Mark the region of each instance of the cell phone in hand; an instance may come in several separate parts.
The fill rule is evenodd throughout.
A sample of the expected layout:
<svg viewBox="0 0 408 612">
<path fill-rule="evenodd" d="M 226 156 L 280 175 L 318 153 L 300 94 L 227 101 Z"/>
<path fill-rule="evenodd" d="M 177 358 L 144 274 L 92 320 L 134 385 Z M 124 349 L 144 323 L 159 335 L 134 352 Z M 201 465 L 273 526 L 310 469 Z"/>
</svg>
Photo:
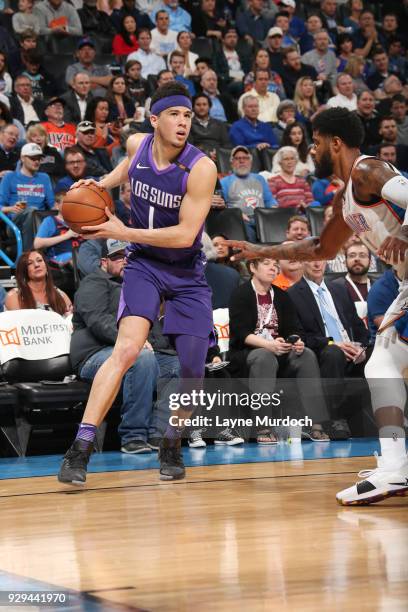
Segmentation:
<svg viewBox="0 0 408 612">
<path fill-rule="evenodd" d="M 300 336 L 295 334 L 292 334 L 286 338 L 286 342 L 290 344 L 295 344 L 299 339 L 300 341 Z"/>
</svg>

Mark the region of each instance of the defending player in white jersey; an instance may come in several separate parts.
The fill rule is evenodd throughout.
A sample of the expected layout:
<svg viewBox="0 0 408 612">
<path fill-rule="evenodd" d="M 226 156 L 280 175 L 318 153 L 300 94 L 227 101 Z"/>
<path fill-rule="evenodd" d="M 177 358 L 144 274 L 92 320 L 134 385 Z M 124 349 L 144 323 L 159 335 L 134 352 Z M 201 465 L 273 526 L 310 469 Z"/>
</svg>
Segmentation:
<svg viewBox="0 0 408 612">
<path fill-rule="evenodd" d="M 374 350 L 365 370 L 370 389 L 374 413 L 379 430 L 381 452 L 376 469 L 358 474 L 364 479 L 337 494 L 337 501 L 343 505 L 366 504 L 376 502 L 391 496 L 408 494 L 408 465 L 404 425 L 404 410 L 406 399 L 403 371 L 408 367 L 408 260 L 405 255 L 408 249 L 408 181 L 391 165 L 375 158 L 361 155 L 359 148 L 364 136 L 363 127 L 357 115 L 343 108 L 334 108 L 320 112 L 313 122 L 314 147 L 311 152 L 315 162 L 317 177 L 323 178 L 333 174 L 344 181 L 345 187 L 335 194 L 333 204 L 334 216 L 324 228 L 319 238 L 310 238 L 292 244 L 263 247 L 240 241 L 229 241 L 225 243 L 238 250 L 234 259 L 252 259 L 262 257 L 305 261 L 333 259 L 352 234 L 356 233 L 372 252 L 394 265 L 402 282 L 399 295 L 387 312 L 377 336 Z"/>
</svg>

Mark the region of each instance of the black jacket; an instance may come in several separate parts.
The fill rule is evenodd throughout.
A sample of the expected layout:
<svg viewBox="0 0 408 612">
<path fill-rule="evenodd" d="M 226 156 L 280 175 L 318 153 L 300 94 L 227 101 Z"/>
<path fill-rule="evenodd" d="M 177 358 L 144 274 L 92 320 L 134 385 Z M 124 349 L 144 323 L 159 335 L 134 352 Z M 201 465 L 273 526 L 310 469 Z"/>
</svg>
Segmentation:
<svg viewBox="0 0 408 612">
<path fill-rule="evenodd" d="M 112 168 L 109 156 L 106 150 L 102 148 L 94 148 L 92 154 L 79 145 L 77 145 L 82 151 L 85 157 L 87 165 L 87 174 L 94 177 L 104 176 L 103 175 L 112 171 Z"/>
<path fill-rule="evenodd" d="M 71 89 L 60 97 L 66 102 L 64 110 L 64 121 L 67 123 L 71 123 L 78 124 L 81 120 L 80 109 L 75 92 Z M 91 93 L 86 98 L 87 105 L 93 97 Z"/>
<path fill-rule="evenodd" d="M 210 117 L 207 126 L 205 127 L 198 121 L 196 117 L 193 117 L 189 139 L 190 142 L 195 146 L 204 150 L 209 151 L 215 148 L 231 148 L 232 146 L 229 137 L 227 127 L 225 123 L 214 118 Z"/>
<path fill-rule="evenodd" d="M 7 154 L 1 146 L 0 149 L 0 172 L 7 170 L 14 171 L 18 162 L 20 158 L 20 147 L 17 146 Z"/>
<path fill-rule="evenodd" d="M 300 77 L 307 76 L 313 79 L 311 80 L 316 80 L 317 76 L 316 70 L 311 66 L 302 63 L 300 71 L 296 71 L 287 65 L 284 65 L 282 72 L 279 73 L 282 79 L 286 94 L 287 98 L 293 99 L 295 90 L 296 84 Z"/>
<path fill-rule="evenodd" d="M 303 330 L 301 335 L 304 339 L 307 346 L 316 352 L 318 352 L 327 346 L 330 338 L 326 337 L 325 329 L 322 317 L 319 308 L 312 291 L 303 277 L 300 281 L 288 289 L 288 294 L 295 306 L 300 323 Z M 355 341 L 360 342 L 365 345 L 368 344 L 369 334 L 362 321 L 358 316 L 353 302 L 346 288 L 327 281 L 326 285 L 332 296 L 337 312 L 342 323 L 349 336 L 351 341 Z"/>
<path fill-rule="evenodd" d="M 18 120 L 25 126 L 24 113 L 23 108 L 16 94 L 10 97 L 10 111 L 13 117 Z M 44 104 L 41 100 L 37 99 L 33 99 L 32 105 L 38 116 L 40 120 L 44 120 Z"/>
<path fill-rule="evenodd" d="M 245 340 L 248 335 L 254 333 L 257 325 L 258 313 L 256 297 L 250 280 L 237 288 L 232 295 L 229 306 L 230 324 L 230 347 L 229 356 L 231 363 L 231 374 L 237 376 L 246 376 L 247 372 L 246 360 L 251 348 L 245 344 Z M 277 287 L 273 287 L 274 295 L 274 304 L 278 318 L 278 335 L 285 338 L 293 334 L 303 335 L 294 305 L 286 292 Z"/>
</svg>

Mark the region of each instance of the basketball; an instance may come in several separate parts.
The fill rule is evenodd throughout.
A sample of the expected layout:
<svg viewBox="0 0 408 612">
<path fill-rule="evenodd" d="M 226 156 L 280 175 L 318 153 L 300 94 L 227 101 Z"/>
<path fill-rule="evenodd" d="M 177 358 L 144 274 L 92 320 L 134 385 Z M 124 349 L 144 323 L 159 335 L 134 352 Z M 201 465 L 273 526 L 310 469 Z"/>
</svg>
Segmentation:
<svg viewBox="0 0 408 612">
<path fill-rule="evenodd" d="M 66 224 L 74 231 L 78 233 L 82 233 L 82 227 L 87 225 L 96 226 L 108 220 L 105 211 L 106 206 L 114 213 L 114 204 L 108 191 L 101 187 L 92 184 L 90 185 L 82 185 L 68 191 L 63 200 L 62 209 L 62 215 Z"/>
</svg>

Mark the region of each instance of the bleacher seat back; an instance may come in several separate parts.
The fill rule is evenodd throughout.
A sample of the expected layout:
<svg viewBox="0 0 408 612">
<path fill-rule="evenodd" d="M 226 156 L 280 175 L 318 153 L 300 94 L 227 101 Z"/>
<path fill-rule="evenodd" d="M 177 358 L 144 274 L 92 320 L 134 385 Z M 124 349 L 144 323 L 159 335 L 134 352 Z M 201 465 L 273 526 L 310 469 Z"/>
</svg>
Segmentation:
<svg viewBox="0 0 408 612">
<path fill-rule="evenodd" d="M 317 207 L 311 206 L 306 211 L 306 215 L 309 221 L 311 228 L 311 236 L 319 236 L 323 227 L 324 217 L 324 207 Z"/>
<path fill-rule="evenodd" d="M 71 333 L 71 323 L 56 313 L 39 309 L 20 310 L 8 311 L 0 313 L 0 360 L 2 377 L 9 382 L 34 382 L 42 379 L 53 380 L 62 380 L 66 375 L 73 374 L 69 356 Z"/>
<path fill-rule="evenodd" d="M 291 208 L 284 208 L 274 207 L 269 209 L 260 207 L 254 210 L 258 238 L 261 243 L 280 243 L 286 240 L 286 234 L 288 219 L 295 214 L 295 210 Z"/>
<path fill-rule="evenodd" d="M 51 54 L 66 55 L 72 58 L 77 49 L 77 45 L 80 37 L 76 36 L 71 36 L 59 37 L 51 36 L 48 42 L 50 49 Z"/>
<path fill-rule="evenodd" d="M 247 240 L 244 223 L 242 217 L 242 213 L 240 209 L 236 208 L 227 208 L 223 210 L 211 210 L 207 216 L 205 225 L 206 227 L 206 231 L 209 235 L 211 237 L 222 234 L 228 237 L 228 239 L 241 240 Z"/>
<path fill-rule="evenodd" d="M 200 57 L 212 58 L 214 50 L 211 38 L 205 37 L 195 37 L 192 42 L 191 51 L 196 54 Z"/>
</svg>

